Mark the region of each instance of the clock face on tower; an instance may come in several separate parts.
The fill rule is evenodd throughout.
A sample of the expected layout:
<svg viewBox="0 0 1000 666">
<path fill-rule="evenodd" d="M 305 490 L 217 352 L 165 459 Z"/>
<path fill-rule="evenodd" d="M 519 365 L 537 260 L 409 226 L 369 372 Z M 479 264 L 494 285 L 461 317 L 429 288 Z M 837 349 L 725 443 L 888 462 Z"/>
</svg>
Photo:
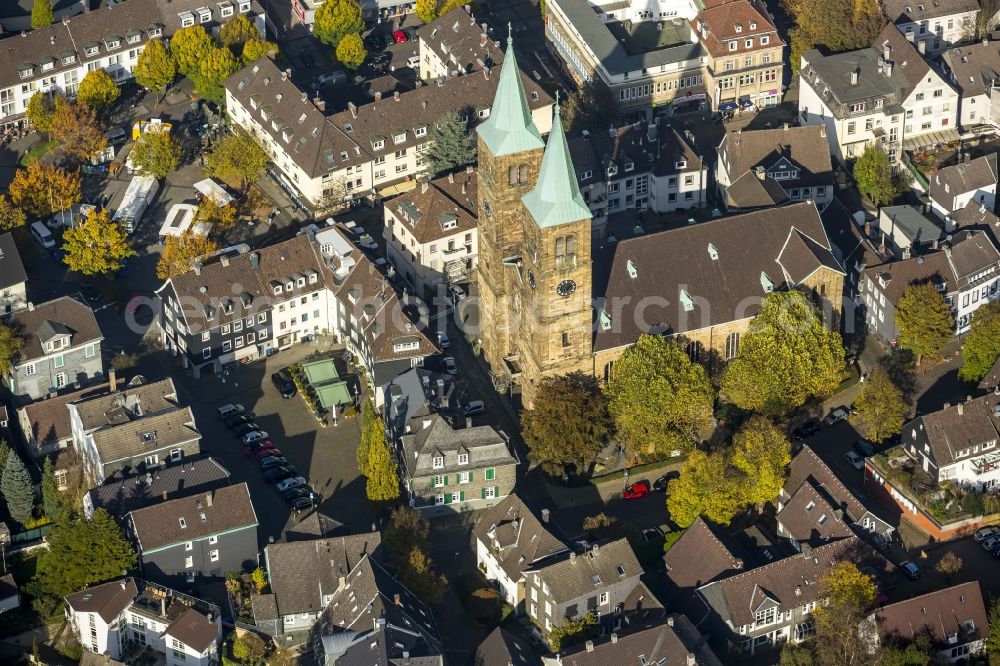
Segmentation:
<svg viewBox="0 0 1000 666">
<path fill-rule="evenodd" d="M 576 283 L 572 280 L 564 280 L 557 285 L 556 290 L 557 294 L 565 298 L 570 296 L 576 289 Z"/>
</svg>

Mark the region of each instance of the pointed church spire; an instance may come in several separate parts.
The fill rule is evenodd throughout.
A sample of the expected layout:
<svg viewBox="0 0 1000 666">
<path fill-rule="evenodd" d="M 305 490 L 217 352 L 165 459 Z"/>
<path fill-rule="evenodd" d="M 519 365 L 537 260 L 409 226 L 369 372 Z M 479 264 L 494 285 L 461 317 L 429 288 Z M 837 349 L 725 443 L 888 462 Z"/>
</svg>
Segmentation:
<svg viewBox="0 0 1000 666">
<path fill-rule="evenodd" d="M 508 25 L 507 47 L 499 78 L 494 101 L 489 118 L 478 127 L 478 132 L 493 156 L 507 155 L 539 148 L 544 145 L 539 132 L 533 123 L 514 52 L 510 24 Z"/>
<path fill-rule="evenodd" d="M 591 218 L 592 214 L 582 197 L 560 118 L 560 106 L 557 94 L 552 129 L 549 135 L 541 166 L 538 180 L 534 189 L 523 196 L 522 201 L 540 228 L 547 228 Z"/>
</svg>

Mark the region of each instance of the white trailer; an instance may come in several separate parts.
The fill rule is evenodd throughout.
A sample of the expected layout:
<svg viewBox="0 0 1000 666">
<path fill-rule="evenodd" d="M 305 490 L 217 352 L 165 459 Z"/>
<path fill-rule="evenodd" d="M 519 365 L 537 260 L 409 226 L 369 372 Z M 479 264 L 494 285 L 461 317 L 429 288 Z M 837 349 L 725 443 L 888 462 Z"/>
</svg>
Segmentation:
<svg viewBox="0 0 1000 666">
<path fill-rule="evenodd" d="M 158 182 L 153 176 L 137 176 L 132 179 L 127 188 L 123 199 L 112 219 L 121 224 L 127 233 L 132 233 L 138 225 L 146 209 L 158 191 Z"/>
</svg>

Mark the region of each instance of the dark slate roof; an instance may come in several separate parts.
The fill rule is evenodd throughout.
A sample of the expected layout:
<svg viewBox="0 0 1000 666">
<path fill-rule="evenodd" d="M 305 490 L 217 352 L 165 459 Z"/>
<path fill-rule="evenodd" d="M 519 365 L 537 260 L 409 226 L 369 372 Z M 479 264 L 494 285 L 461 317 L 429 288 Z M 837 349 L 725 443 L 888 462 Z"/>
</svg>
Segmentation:
<svg viewBox="0 0 1000 666">
<path fill-rule="evenodd" d="M 86 613 L 98 613 L 106 623 L 111 623 L 135 598 L 139 592 L 135 581 L 129 577 L 121 580 L 100 584 L 65 596 L 66 601 L 75 612 Z"/>
<path fill-rule="evenodd" d="M 996 247 L 1000 247 L 1000 218 L 987 208 L 974 200 L 970 200 L 964 208 L 950 213 L 948 217 L 953 221 L 956 226 L 957 230 L 971 229 L 984 231 Z"/>
<path fill-rule="evenodd" d="M 788 164 L 800 170 L 800 178 L 781 182 L 787 187 L 833 184 L 832 163 L 824 124 L 795 127 L 785 126 L 775 129 L 730 132 L 726 134 L 718 148 L 719 160 L 734 181 L 759 166 L 768 171 L 780 165 Z"/>
<path fill-rule="evenodd" d="M 665 666 L 722 666 L 722 662 L 707 643 L 707 636 L 703 636 L 685 615 L 675 613 L 668 616 L 663 623 L 653 627 L 628 632 L 605 635 L 588 643 L 573 645 L 561 653 L 563 666 L 602 666 L 649 663 Z"/>
<path fill-rule="evenodd" d="M 18 250 L 10 233 L 0 234 L 0 289 L 5 289 L 26 282 L 27 275 Z"/>
<path fill-rule="evenodd" d="M 76 347 L 102 340 L 103 336 L 92 309 L 67 295 L 17 312 L 9 316 L 7 324 L 25 338 L 24 344 L 15 361 L 19 365 L 47 355 L 42 346 L 39 336 L 50 336 L 53 323 L 66 328 L 71 335 L 71 346 Z"/>
<path fill-rule="evenodd" d="M 769 176 L 765 176 L 764 181 L 753 171 L 747 171 L 733 181 L 726 189 L 726 206 L 740 208 L 749 208 L 768 207 L 786 203 L 790 198 L 780 182 Z"/>
<path fill-rule="evenodd" d="M 804 62 L 801 72 L 804 85 L 810 85 L 831 109 L 836 118 L 847 118 L 850 114 L 848 105 L 860 102 L 871 104 L 877 99 L 884 99 L 884 108 L 888 111 L 897 106 L 895 113 L 902 112 L 903 91 L 909 84 L 898 66 L 893 66 L 890 76 L 885 76 L 878 63 L 883 54 L 882 48 L 868 48 L 825 56 L 815 49 L 802 54 Z M 850 76 L 853 71 L 858 71 L 858 83 L 851 85 Z"/>
<path fill-rule="evenodd" d="M 516 636 L 502 627 L 496 627 L 483 641 L 476 650 L 476 666 L 541 666 L 541 659 L 530 643 Z"/>
<path fill-rule="evenodd" d="M 413 433 L 400 437 L 408 478 L 413 478 L 507 465 L 516 465 L 518 461 L 505 437 L 491 426 L 478 426 L 455 429 L 439 415 L 433 414 L 424 421 L 427 425 Z M 433 468 L 432 459 L 436 456 L 443 456 L 445 465 L 440 469 Z M 458 455 L 468 454 L 468 464 L 459 464 Z"/>
<path fill-rule="evenodd" d="M 830 541 L 850 537 L 853 533 L 844 521 L 843 511 L 835 505 L 811 482 L 807 481 L 796 490 L 776 515 L 776 520 L 795 541 L 806 542 L 815 547 L 822 545 Z"/>
<path fill-rule="evenodd" d="M 381 542 L 380 532 L 369 533 L 305 541 L 268 544 L 265 551 L 271 591 L 275 599 L 277 617 L 300 613 L 320 612 L 324 607 L 322 601 L 324 596 L 332 595 L 339 587 L 341 578 L 346 578 L 364 556 L 373 554 Z"/>
<path fill-rule="evenodd" d="M 960 13 L 977 11 L 979 6 L 976 0 L 949 0 L 945 2 L 916 0 L 882 0 L 882 5 L 889 20 L 897 24 L 916 23 L 925 20 L 947 16 Z"/>
<path fill-rule="evenodd" d="M 19 595 L 19 591 L 16 583 L 13 577 L 13 574 L 7 574 L 0 577 L 0 599 L 7 599 Z"/>
<path fill-rule="evenodd" d="M 572 552 L 544 560 L 529 569 L 548 585 L 553 600 L 560 604 L 570 601 L 593 590 L 634 578 L 638 581 L 638 577 L 642 574 L 642 569 L 627 539 L 623 538 L 612 541 L 593 545 L 586 551 L 579 554 Z"/>
<path fill-rule="evenodd" d="M 937 650 L 988 638 L 990 634 L 989 621 L 979 582 L 971 581 L 884 606 L 876 610 L 873 616 L 880 638 L 884 641 L 894 638 L 902 642 L 910 642 L 921 634 L 929 634 Z M 957 636 L 957 643 L 951 643 L 949 636 Z"/>
<path fill-rule="evenodd" d="M 997 153 L 992 153 L 967 162 L 945 167 L 939 170 L 930 178 L 929 189 L 930 198 L 935 201 L 949 203 L 957 195 L 996 185 L 998 181 Z"/>
<path fill-rule="evenodd" d="M 417 34 L 423 46 L 433 51 L 441 61 L 448 64 L 449 69 L 460 69 L 467 73 L 480 70 L 483 66 L 492 67 L 502 63 L 504 55 L 498 43 L 492 39 L 491 30 L 485 23 L 479 25 L 468 4 L 456 8 L 417 29 Z"/>
<path fill-rule="evenodd" d="M 362 633 L 350 630 L 332 634 L 325 634 L 321 638 L 323 648 L 324 662 L 344 666 L 443 666 L 444 662 L 440 650 L 429 642 L 419 633 L 415 634 L 405 628 L 387 624 Z"/>
<path fill-rule="evenodd" d="M 104 508 L 113 516 L 122 517 L 130 511 L 159 502 L 166 498 L 186 497 L 228 484 L 230 472 L 212 457 L 197 459 L 188 458 L 176 464 L 167 463 L 150 472 L 113 480 L 88 491 L 89 500 L 94 509 Z"/>
<path fill-rule="evenodd" d="M 72 429 L 68 405 L 76 401 L 91 397 L 108 391 L 110 384 L 101 386 L 90 387 L 74 392 L 30 403 L 19 410 L 23 412 L 27 419 L 36 442 L 40 445 L 72 437 Z M 124 379 L 118 379 L 117 384 L 124 387 Z"/>
<path fill-rule="evenodd" d="M 200 653 L 204 651 L 218 639 L 220 631 L 218 626 L 195 608 L 188 608 L 165 629 L 164 635 L 178 640 Z"/>
<path fill-rule="evenodd" d="M 829 252 L 829 244 L 815 204 L 804 202 L 775 208 L 759 210 L 620 241 L 615 250 L 605 299 L 612 302 L 637 304 L 652 296 L 664 299 L 665 305 L 646 315 L 663 318 L 658 322 L 648 322 L 643 330 L 630 308 L 625 308 L 608 329 L 598 326 L 594 349 L 601 350 L 634 344 L 641 333 L 654 332 L 677 334 L 731 321 L 736 318 L 756 315 L 757 307 L 745 308 L 748 299 L 766 296 L 763 273 L 777 291 L 797 285 L 796 279 L 824 266 L 843 274 L 842 269 Z M 682 306 L 681 289 L 696 303 L 702 299 L 710 305 L 685 313 Z M 713 260 L 710 245 L 719 258 Z M 673 261 L 663 262 L 665 256 L 674 257 Z M 793 244 L 788 242 L 792 235 L 798 238 Z"/>
<path fill-rule="evenodd" d="M 531 566 L 553 555 L 566 551 L 567 545 L 551 531 L 549 525 L 538 518 L 516 493 L 511 493 L 499 503 L 481 513 L 472 532 L 482 544 L 487 547 L 511 580 L 518 581 Z"/>
<path fill-rule="evenodd" d="M 893 64 L 893 72 L 899 71 L 906 82 L 901 91 L 899 99 L 903 102 L 923 80 L 930 70 L 929 62 L 917 51 L 916 46 L 911 42 L 893 25 L 887 23 L 873 42 L 873 47 L 883 54 L 885 49 L 889 49 L 890 59 Z"/>
<path fill-rule="evenodd" d="M 699 516 L 682 534 L 664 556 L 668 577 L 678 588 L 694 588 L 733 574 L 743 570 L 745 563 L 741 547 L 720 528 L 710 524 Z"/>
<path fill-rule="evenodd" d="M 191 497 L 174 499 L 130 512 L 129 517 L 141 553 L 233 530 L 257 526 L 257 519 L 246 482 L 211 491 L 211 505 L 206 493 Z M 185 527 L 181 527 L 180 519 L 185 520 Z"/>
<path fill-rule="evenodd" d="M 925 444 L 929 444 L 931 461 L 939 468 L 980 456 L 979 445 L 990 442 L 996 442 L 1000 433 L 1000 395 L 993 393 L 946 407 L 938 411 L 923 415 L 903 426 L 902 434 L 904 447 L 914 446 L 922 452 Z"/>
<path fill-rule="evenodd" d="M 908 205 L 885 206 L 879 211 L 878 226 L 881 232 L 891 236 L 894 231 L 900 231 L 904 237 L 912 243 L 920 243 L 927 244 L 944 238 L 945 234 L 939 223 L 914 206 Z"/>
<path fill-rule="evenodd" d="M 1000 43 L 993 41 L 948 47 L 940 56 L 951 74 L 951 83 L 956 87 L 963 98 L 969 98 L 988 94 L 994 80 L 1000 79 Z"/>
<path fill-rule="evenodd" d="M 782 491 L 783 497 L 793 497 L 801 487 L 808 484 L 823 490 L 832 505 L 836 508 L 843 509 L 852 520 L 857 521 L 868 511 L 859 498 L 849 490 L 829 466 L 806 444 L 793 458 Z"/>
<path fill-rule="evenodd" d="M 699 592 L 711 609 L 725 621 L 736 627 L 753 623 L 756 610 L 762 607 L 774 606 L 781 612 L 819 600 L 819 581 L 836 562 L 847 560 L 872 569 L 877 574 L 893 572 L 893 565 L 855 535 L 810 550 L 807 554 L 800 554 L 784 558 L 700 587 Z"/>
<path fill-rule="evenodd" d="M 427 243 L 477 229 L 477 176 L 473 170 L 450 175 L 433 180 L 385 202 L 384 206 L 399 218 L 408 231 L 420 243 Z M 456 226 L 446 229 L 443 224 L 445 220 L 454 221 Z"/>
<path fill-rule="evenodd" d="M 653 173 L 658 176 L 699 171 L 703 168 L 703 161 L 691 143 L 668 123 L 654 125 L 641 122 L 606 131 L 588 132 L 586 136 L 577 135 L 567 141 L 578 181 L 581 186 L 605 179 L 605 170 L 611 166 L 617 166 L 618 172 L 614 180 L 626 178 L 631 174 Z M 582 177 L 589 171 L 593 173 L 587 178 Z M 632 164 L 631 170 L 625 170 L 628 163 Z M 685 166 L 678 167 L 681 162 Z"/>
</svg>

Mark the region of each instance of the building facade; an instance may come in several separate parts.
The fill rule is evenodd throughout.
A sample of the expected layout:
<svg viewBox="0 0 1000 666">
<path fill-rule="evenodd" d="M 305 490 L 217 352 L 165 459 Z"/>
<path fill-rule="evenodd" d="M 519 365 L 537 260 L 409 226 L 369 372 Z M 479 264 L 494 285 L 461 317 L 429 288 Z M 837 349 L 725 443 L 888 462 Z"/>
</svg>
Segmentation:
<svg viewBox="0 0 1000 666">
<path fill-rule="evenodd" d="M 963 209 L 971 202 L 992 213 L 995 206 L 997 183 L 1000 176 L 998 172 L 997 155 L 994 153 L 971 160 L 968 155 L 958 164 L 942 168 L 933 174 L 929 182 L 929 193 L 933 212 L 942 220 L 946 220 L 950 214 Z"/>
<path fill-rule="evenodd" d="M 979 12 L 979 4 L 974 0 L 956 0 L 951 2 L 934 4 L 909 0 L 882 0 L 881 4 L 888 19 L 905 38 L 914 43 L 921 54 L 935 55 L 954 45 L 964 43 L 975 39 L 977 16 Z"/>
</svg>

